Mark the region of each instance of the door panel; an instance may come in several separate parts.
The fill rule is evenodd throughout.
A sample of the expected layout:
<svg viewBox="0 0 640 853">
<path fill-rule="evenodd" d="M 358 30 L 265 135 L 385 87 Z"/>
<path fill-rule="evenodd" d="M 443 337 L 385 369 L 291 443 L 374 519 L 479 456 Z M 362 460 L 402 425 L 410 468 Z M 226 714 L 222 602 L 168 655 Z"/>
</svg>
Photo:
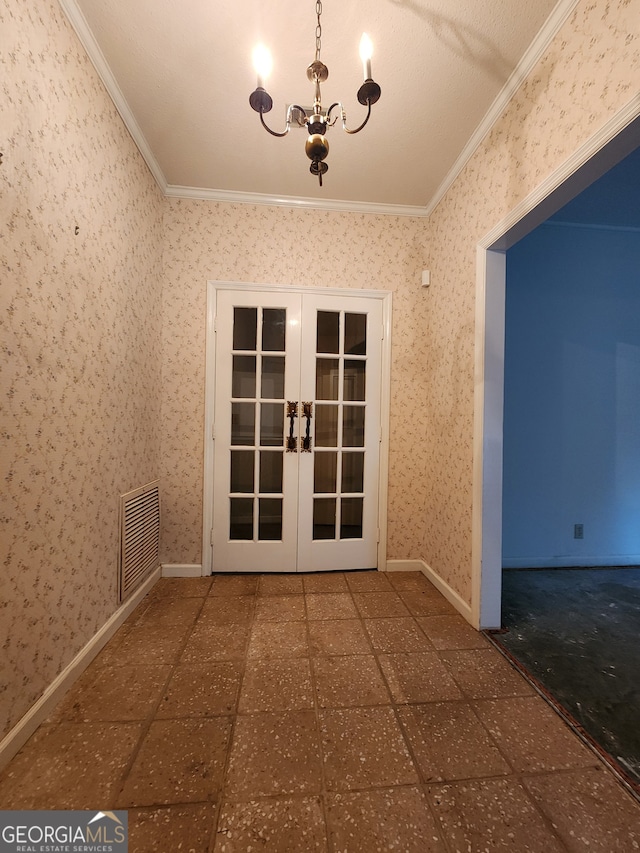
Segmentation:
<svg viewBox="0 0 640 853">
<path fill-rule="evenodd" d="M 311 293 L 281 293 L 220 290 L 216 299 L 216 352 L 213 546 L 215 571 L 308 571 L 376 567 L 379 476 L 382 305 L 378 300 Z"/>
</svg>

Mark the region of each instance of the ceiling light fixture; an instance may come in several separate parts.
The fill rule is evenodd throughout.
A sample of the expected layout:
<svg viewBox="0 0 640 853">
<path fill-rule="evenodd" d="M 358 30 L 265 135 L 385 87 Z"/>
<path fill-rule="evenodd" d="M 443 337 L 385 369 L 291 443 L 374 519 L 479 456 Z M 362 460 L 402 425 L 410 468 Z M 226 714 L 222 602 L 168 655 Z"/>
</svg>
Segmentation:
<svg viewBox="0 0 640 853">
<path fill-rule="evenodd" d="M 315 86 L 315 93 L 313 111 L 309 116 L 300 105 L 292 104 L 288 107 L 285 131 L 277 132 L 268 127 L 263 116 L 272 109 L 273 102 L 271 97 L 264 88 L 264 83 L 271 70 L 272 62 L 270 52 L 261 44 L 254 50 L 253 59 L 258 78 L 257 88 L 251 93 L 249 101 L 252 108 L 259 113 L 262 125 L 272 136 L 281 137 L 287 136 L 292 124 L 307 128 L 308 135 L 304 150 L 311 161 L 310 173 L 318 178 L 322 187 L 322 177 L 328 170 L 326 159 L 330 148 L 325 133 L 341 118 L 343 130 L 349 134 L 356 134 L 364 128 L 370 117 L 372 105 L 379 100 L 381 92 L 380 86 L 371 78 L 372 43 L 365 32 L 360 43 L 360 56 L 363 62 L 364 82 L 358 91 L 357 96 L 359 103 L 367 107 L 367 115 L 360 126 L 352 130 L 347 128 L 345 110 L 340 102 L 333 103 L 325 113 L 322 108 L 320 86 L 328 77 L 328 68 L 320 60 L 322 30 L 321 24 L 322 4 L 321 0 L 317 0 L 316 5 L 317 22 L 315 60 L 307 67 L 307 77 Z M 331 119 L 333 111 L 339 108 L 340 113 Z"/>
</svg>

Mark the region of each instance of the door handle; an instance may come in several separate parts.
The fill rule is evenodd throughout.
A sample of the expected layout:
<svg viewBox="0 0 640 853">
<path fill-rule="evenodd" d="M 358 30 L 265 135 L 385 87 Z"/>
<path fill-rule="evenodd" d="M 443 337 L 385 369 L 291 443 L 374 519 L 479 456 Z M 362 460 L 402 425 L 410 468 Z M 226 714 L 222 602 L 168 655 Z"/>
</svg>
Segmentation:
<svg viewBox="0 0 640 853">
<path fill-rule="evenodd" d="M 297 441 L 294 435 L 294 423 L 295 419 L 298 415 L 298 402 L 287 401 L 286 417 L 290 420 L 288 436 L 285 436 L 286 442 L 286 452 L 296 452 L 297 448 Z"/>
<path fill-rule="evenodd" d="M 310 434 L 311 423 L 313 406 L 313 402 L 302 402 L 302 414 L 306 419 L 306 428 L 305 435 L 301 438 L 302 452 L 311 452 L 312 448 L 312 440 Z"/>
</svg>

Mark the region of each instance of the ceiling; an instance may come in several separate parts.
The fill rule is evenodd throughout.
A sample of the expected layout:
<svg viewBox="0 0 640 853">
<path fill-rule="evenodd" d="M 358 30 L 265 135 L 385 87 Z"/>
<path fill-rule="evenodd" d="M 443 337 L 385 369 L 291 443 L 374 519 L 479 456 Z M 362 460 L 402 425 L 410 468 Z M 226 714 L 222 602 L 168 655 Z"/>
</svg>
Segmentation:
<svg viewBox="0 0 640 853">
<path fill-rule="evenodd" d="M 313 88 L 305 73 L 315 54 L 316 0 L 191 0 L 187 5 L 170 0 L 60 0 L 161 187 L 169 195 L 306 204 L 318 207 L 428 214 L 575 4 L 576 0 L 348 0 L 323 0 L 321 60 L 329 67 L 329 78 L 322 88 L 323 106 L 342 101 L 350 129 L 360 124 L 366 112 L 355 97 L 363 78 L 358 48 L 361 33 L 366 30 L 374 44 L 372 75 L 383 91 L 366 128 L 357 135 L 346 135 L 338 124 L 328 132 L 330 148 L 323 188 L 311 174 L 304 150 L 306 131 L 295 128 L 283 140 L 268 135 L 247 100 L 256 83 L 251 57 L 254 46 L 261 41 L 273 52 L 274 69 L 266 85 L 275 105 L 267 120 L 276 131 L 284 131 L 286 106 L 294 101 L 305 106 L 313 102 Z"/>
</svg>

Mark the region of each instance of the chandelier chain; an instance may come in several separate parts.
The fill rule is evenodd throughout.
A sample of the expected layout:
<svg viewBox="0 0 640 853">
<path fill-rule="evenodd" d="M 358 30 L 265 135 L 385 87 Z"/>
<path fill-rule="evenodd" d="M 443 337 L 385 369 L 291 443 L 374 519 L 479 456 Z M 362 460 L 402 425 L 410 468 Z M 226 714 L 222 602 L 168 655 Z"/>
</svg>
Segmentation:
<svg viewBox="0 0 640 853">
<path fill-rule="evenodd" d="M 321 0 L 316 0 L 316 12 L 317 16 L 316 37 L 316 48 L 315 57 L 316 61 L 320 61 L 321 43 L 322 29 L 321 24 L 322 4 Z"/>
</svg>

